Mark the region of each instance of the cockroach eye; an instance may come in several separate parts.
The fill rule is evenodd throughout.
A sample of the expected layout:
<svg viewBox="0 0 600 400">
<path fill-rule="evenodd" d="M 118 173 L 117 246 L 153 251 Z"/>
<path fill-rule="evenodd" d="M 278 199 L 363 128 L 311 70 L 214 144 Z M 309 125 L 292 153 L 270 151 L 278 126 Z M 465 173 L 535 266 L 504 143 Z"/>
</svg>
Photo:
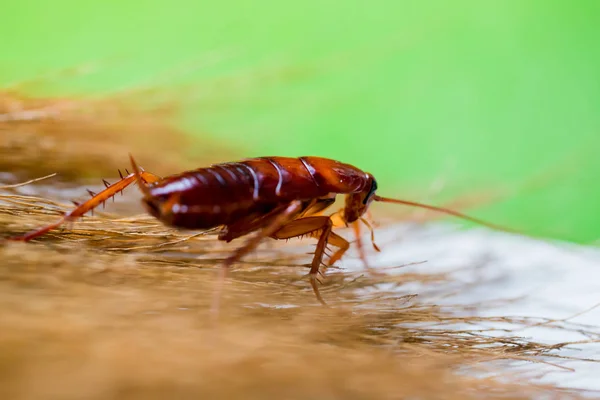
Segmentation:
<svg viewBox="0 0 600 400">
<path fill-rule="evenodd" d="M 364 202 L 362 203 L 366 205 L 369 200 L 375 193 L 378 187 L 377 188 L 377 183 L 375 179 L 373 179 L 372 182 L 371 186 L 367 195 L 363 201 Z"/>
</svg>

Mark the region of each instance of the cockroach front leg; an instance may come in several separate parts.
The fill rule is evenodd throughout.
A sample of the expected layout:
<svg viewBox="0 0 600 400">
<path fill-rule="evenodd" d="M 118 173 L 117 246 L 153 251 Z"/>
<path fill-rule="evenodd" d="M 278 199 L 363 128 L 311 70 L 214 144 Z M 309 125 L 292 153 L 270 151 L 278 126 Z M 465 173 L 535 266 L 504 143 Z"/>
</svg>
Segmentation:
<svg viewBox="0 0 600 400">
<path fill-rule="evenodd" d="M 369 274 L 380 277 L 386 275 L 369 265 L 366 255 L 364 247 L 361 236 L 360 223 L 361 222 L 365 223 L 371 230 L 371 241 L 374 249 L 379 252 L 380 250 L 374 241 L 374 237 L 372 229 L 365 220 L 362 219 L 362 218 L 352 223 L 352 227 L 356 238 L 356 242 L 359 254 L 359 256 L 363 263 L 364 268 L 368 271 Z"/>
</svg>

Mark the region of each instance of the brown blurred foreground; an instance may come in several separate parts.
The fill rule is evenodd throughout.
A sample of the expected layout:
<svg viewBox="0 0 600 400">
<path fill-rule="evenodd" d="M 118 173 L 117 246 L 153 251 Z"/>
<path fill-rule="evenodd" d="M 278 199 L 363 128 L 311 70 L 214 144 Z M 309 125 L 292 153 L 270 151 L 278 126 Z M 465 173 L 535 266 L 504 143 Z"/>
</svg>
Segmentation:
<svg viewBox="0 0 600 400">
<path fill-rule="evenodd" d="M 453 330 L 450 324 L 506 322 L 520 326 L 530 323 L 525 319 L 474 317 L 478 304 L 466 307 L 439 307 L 426 295 L 404 290 L 403 285 L 417 281 L 437 289 L 443 296 L 450 278 L 443 275 L 409 273 L 383 278 L 364 276 L 333 268 L 327 272 L 322 291 L 332 308 L 319 307 L 304 276 L 310 244 L 305 241 L 270 242 L 236 268 L 226 289 L 218 326 L 211 323 L 208 310 L 219 261 L 238 243 L 220 244 L 212 234 L 168 230 L 148 216 L 99 215 L 87 218 L 62 232 L 55 231 L 31 243 L 3 242 L 0 252 L 0 399 L 136 399 L 181 398 L 307 399 L 486 398 L 531 398 L 543 393 L 558 398 L 577 398 L 576 393 L 527 383 L 494 363 L 501 360 L 529 360 L 533 362 L 550 362 L 557 349 L 516 337 L 492 338 L 488 332 Z M 19 195 L 16 189 L 6 189 L 0 197 L 0 235 L 14 235 L 55 220 L 66 205 L 33 196 Z M 376 287 L 382 280 L 394 285 L 389 288 Z M 486 379 L 468 376 L 484 372 Z"/>
</svg>

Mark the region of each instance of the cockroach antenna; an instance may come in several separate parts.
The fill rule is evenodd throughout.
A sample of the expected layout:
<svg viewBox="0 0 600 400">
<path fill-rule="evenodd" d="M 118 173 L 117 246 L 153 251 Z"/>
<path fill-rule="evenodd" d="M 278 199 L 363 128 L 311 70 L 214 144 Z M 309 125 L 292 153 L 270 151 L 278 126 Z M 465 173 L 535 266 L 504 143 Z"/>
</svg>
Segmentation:
<svg viewBox="0 0 600 400">
<path fill-rule="evenodd" d="M 472 222 L 493 229 L 513 233 L 518 233 L 515 230 L 490 223 L 450 209 L 430 205 L 422 203 L 405 200 L 383 197 L 375 195 L 372 201 L 397 204 L 426 209 L 454 216 L 458 218 Z"/>
</svg>

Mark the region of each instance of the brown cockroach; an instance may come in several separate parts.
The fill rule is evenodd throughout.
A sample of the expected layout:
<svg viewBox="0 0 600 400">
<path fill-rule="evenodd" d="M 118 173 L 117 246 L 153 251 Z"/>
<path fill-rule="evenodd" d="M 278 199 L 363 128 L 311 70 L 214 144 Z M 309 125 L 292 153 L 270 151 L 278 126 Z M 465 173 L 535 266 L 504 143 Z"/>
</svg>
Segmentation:
<svg viewBox="0 0 600 400">
<path fill-rule="evenodd" d="M 234 162 L 222 163 L 161 178 L 139 167 L 130 154 L 130 160 L 134 171 L 113 184 L 104 181 L 106 188 L 75 208 L 56 222 L 13 239 L 27 241 L 44 234 L 66 222 L 75 220 L 117 194 L 133 183 L 137 183 L 143 195 L 142 202 L 148 212 L 167 226 L 186 229 L 204 230 L 221 227 L 218 239 L 226 242 L 256 232 L 251 238 L 224 260 L 221 270 L 222 279 L 231 265 L 253 250 L 264 238 L 283 239 L 308 236 L 318 239 L 309 273 L 311 286 L 318 300 L 325 305 L 317 286 L 317 275 L 321 266 L 331 266 L 342 257 L 350 245 L 347 240 L 332 231 L 333 226 L 332 217 L 320 214 L 333 204 L 337 195 L 345 195 L 345 207 L 337 213 L 346 226 L 352 225 L 358 238 L 360 221 L 372 229 L 363 216 L 373 201 L 399 204 L 428 209 L 448 214 L 496 229 L 505 229 L 452 210 L 410 201 L 377 196 L 377 183 L 373 175 L 348 164 L 322 157 L 263 157 Z M 338 249 L 323 264 L 323 256 L 328 244 Z M 361 258 L 366 262 L 360 241 L 358 241 Z"/>
</svg>

